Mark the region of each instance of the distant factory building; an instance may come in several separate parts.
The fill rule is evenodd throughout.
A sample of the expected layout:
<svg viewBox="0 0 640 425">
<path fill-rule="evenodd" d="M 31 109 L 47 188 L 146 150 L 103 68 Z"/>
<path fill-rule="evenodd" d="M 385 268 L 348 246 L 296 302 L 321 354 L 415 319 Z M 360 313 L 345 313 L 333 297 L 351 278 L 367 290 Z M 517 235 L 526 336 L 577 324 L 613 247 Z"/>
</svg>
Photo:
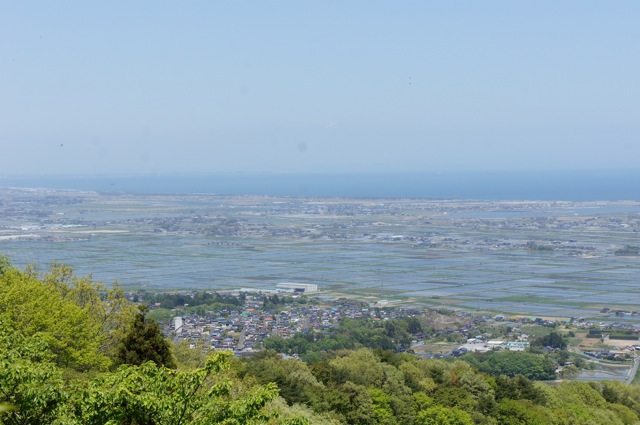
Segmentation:
<svg viewBox="0 0 640 425">
<path fill-rule="evenodd" d="M 277 289 L 289 292 L 297 292 L 306 293 L 317 292 L 318 288 L 317 284 L 295 283 L 288 282 L 286 283 L 278 283 L 276 286 Z"/>
</svg>

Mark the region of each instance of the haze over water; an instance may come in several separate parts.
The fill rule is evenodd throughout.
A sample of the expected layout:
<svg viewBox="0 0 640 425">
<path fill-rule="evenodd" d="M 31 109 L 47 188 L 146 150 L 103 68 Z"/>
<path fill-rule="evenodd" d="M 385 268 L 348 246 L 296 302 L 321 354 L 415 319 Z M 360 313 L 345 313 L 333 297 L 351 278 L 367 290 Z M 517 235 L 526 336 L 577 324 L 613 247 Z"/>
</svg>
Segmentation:
<svg viewBox="0 0 640 425">
<path fill-rule="evenodd" d="M 9 186 L 91 190 L 101 192 L 175 194 L 206 193 L 225 195 L 247 195 L 373 198 L 418 198 L 500 200 L 540 200 L 595 201 L 640 200 L 640 171 L 570 171 L 520 172 L 399 173 L 333 174 L 230 174 L 115 176 L 31 178 L 27 177 L 0 178 L 0 185 Z"/>
</svg>

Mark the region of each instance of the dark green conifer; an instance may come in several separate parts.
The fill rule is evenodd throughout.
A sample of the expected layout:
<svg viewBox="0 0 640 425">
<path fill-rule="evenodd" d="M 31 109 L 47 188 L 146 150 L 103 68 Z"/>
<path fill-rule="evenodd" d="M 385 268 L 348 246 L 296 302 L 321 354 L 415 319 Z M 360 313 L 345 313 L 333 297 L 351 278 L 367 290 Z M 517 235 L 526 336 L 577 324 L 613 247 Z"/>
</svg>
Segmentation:
<svg viewBox="0 0 640 425">
<path fill-rule="evenodd" d="M 149 310 L 148 306 L 144 305 L 139 307 L 139 311 L 136 315 L 120 345 L 117 355 L 116 362 L 118 364 L 140 365 L 148 361 L 153 361 L 156 365 L 171 368 L 176 367 L 170 348 L 169 343 L 164 339 L 159 326 L 153 319 L 146 317 L 146 314 Z"/>
</svg>

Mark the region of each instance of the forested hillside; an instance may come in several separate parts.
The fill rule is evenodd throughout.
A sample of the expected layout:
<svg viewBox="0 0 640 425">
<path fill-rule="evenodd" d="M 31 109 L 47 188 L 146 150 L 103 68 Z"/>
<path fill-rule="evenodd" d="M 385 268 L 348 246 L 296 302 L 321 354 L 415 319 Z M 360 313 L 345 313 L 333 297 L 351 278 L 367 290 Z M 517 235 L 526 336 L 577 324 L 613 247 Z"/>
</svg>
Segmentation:
<svg viewBox="0 0 640 425">
<path fill-rule="evenodd" d="M 203 346 L 174 345 L 163 339 L 158 326 L 147 316 L 147 309 L 128 302 L 118 284 L 108 288 L 88 277 L 76 277 L 70 268 L 55 263 L 47 273 L 39 274 L 32 268 L 18 270 L 4 257 L 0 262 L 0 423 L 25 424 L 386 424 L 640 424 L 640 389 L 615 382 L 564 382 L 554 387 L 517 375 L 512 359 L 525 363 L 531 358 L 465 357 L 450 361 L 418 358 L 411 354 L 368 348 L 360 341 L 342 345 L 351 349 L 332 350 L 328 343 L 321 355 L 308 356 L 305 361 L 286 358 L 268 348 L 249 359 L 237 359 L 227 352 L 207 351 Z M 503 368 L 505 375 L 491 376 L 481 372 L 489 361 Z M 274 340 L 271 344 L 290 348 L 304 340 Z M 541 378 L 545 378 L 546 366 L 541 364 Z M 368 335 L 358 327 L 359 339 Z"/>
</svg>

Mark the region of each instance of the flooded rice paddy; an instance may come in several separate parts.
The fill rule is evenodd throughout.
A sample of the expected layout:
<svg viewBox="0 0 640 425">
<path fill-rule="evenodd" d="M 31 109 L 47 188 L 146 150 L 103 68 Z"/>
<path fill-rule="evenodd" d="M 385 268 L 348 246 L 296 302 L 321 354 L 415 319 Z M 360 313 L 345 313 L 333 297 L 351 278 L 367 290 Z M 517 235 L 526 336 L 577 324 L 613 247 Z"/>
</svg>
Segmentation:
<svg viewBox="0 0 640 425">
<path fill-rule="evenodd" d="M 570 317 L 580 316 L 606 320 L 638 321 L 638 316 L 631 314 L 640 304 L 640 262 L 637 256 L 616 256 L 616 251 L 628 245 L 640 245 L 640 206 L 635 203 L 505 203 L 468 201 L 314 199 L 253 197 L 99 195 L 91 192 L 46 194 L 5 191 L 0 216 L 0 250 L 19 267 L 36 262 L 42 271 L 52 261 L 69 264 L 81 275 L 92 273 L 94 278 L 106 282 L 116 280 L 129 288 L 166 289 L 200 289 L 269 288 L 282 281 L 316 282 L 323 291 L 403 300 L 426 305 L 443 305 L 454 308 L 536 316 Z M 602 307 L 629 311 L 628 315 L 600 314 Z"/>
</svg>

